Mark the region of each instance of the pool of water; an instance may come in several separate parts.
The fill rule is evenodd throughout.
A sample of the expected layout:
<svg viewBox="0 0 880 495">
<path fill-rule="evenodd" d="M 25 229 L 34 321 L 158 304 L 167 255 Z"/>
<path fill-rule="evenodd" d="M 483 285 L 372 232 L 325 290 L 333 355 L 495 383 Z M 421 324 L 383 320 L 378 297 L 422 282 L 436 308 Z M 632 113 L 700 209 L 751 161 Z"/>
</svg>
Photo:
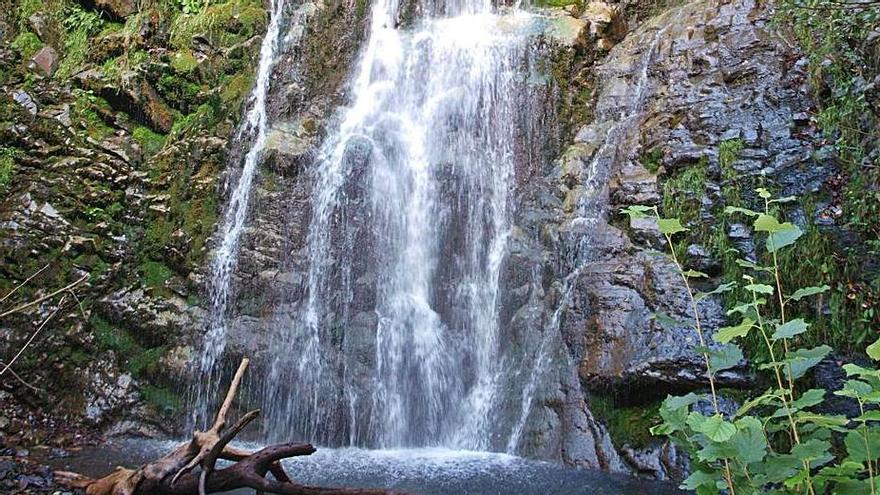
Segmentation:
<svg viewBox="0 0 880 495">
<path fill-rule="evenodd" d="M 677 495 L 682 493 L 669 483 L 652 482 L 590 470 L 568 468 L 552 463 L 529 460 L 504 454 L 436 449 L 369 450 L 350 448 L 321 448 L 312 456 L 287 459 L 285 466 L 291 476 L 303 483 L 326 486 L 371 487 L 386 487 L 424 495 L 466 494 L 471 495 L 571 495 L 580 494 L 611 495 Z M 153 459 L 174 447 L 177 443 L 139 440 L 119 440 L 73 452 L 71 457 L 49 461 L 54 468 L 75 471 L 92 476 L 102 476 L 118 465 L 133 467 Z M 230 493 L 251 493 L 250 490 Z M 252 449 L 257 446 L 241 445 Z"/>
</svg>

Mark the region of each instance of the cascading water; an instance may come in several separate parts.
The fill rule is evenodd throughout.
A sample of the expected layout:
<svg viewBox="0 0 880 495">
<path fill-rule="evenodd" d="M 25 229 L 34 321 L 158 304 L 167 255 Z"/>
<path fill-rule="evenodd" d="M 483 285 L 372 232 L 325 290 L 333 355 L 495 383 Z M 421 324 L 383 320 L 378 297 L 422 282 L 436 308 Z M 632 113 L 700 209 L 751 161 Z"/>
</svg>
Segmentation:
<svg viewBox="0 0 880 495">
<path fill-rule="evenodd" d="M 608 170 L 621 153 L 628 152 L 620 148 L 629 129 L 641 112 L 648 89 L 649 69 L 656 53 L 664 30 L 659 28 L 651 36 L 650 41 L 644 44 L 645 48 L 637 67 L 633 89 L 625 101 L 616 102 L 609 97 L 598 109 L 595 121 L 609 125 L 601 145 L 595 152 L 583 175 L 585 179 L 574 217 L 570 220 L 570 230 L 576 237 L 573 259 L 573 269 L 563 280 L 559 302 L 544 327 L 543 337 L 537 350 L 521 398 L 520 414 L 507 443 L 507 453 L 515 453 L 518 448 L 535 400 L 538 384 L 549 363 L 554 339 L 560 338 L 559 328 L 562 314 L 569 304 L 573 289 L 584 268 L 592 259 L 591 243 L 593 239 L 592 233 L 605 211 L 606 203 Z"/>
<path fill-rule="evenodd" d="M 285 0 L 270 0 L 270 22 L 262 43 L 255 85 L 250 98 L 250 107 L 240 131 L 239 139 L 250 135 L 251 145 L 243 160 L 243 166 L 223 217 L 222 230 L 223 236 L 212 259 L 210 293 L 211 303 L 209 324 L 198 365 L 198 378 L 194 387 L 196 405 L 193 411 L 193 422 L 197 425 L 204 425 L 208 420 L 209 409 L 208 402 L 213 398 L 219 374 L 218 360 L 224 351 L 227 320 L 227 308 L 230 292 L 232 274 L 236 265 L 240 238 L 245 225 L 255 173 L 265 146 L 267 124 L 268 120 L 266 106 L 272 72 L 278 47 L 281 28 L 281 21 Z"/>
<path fill-rule="evenodd" d="M 439 445 L 476 449 L 489 448 L 500 360 L 497 317 L 498 281 L 510 226 L 509 197 L 528 69 L 527 13 L 496 15 L 490 1 L 464 2 L 432 6 L 431 15 L 410 31 L 398 28 L 396 1 L 381 0 L 373 6 L 370 36 L 352 85 L 353 104 L 342 112 L 337 130 L 326 139 L 314 169 L 316 176 L 308 243 L 307 296 L 294 323 L 285 333 L 268 383 L 293 383 L 292 394 L 266 393 L 273 413 L 268 430 L 294 432 L 319 443 L 340 443 L 334 436 L 340 427 L 348 429 L 347 443 L 377 447 Z M 371 280 L 372 311 L 376 316 L 373 352 L 374 367 L 365 383 L 356 384 L 349 366 L 353 356 L 336 357 L 339 340 L 354 339 L 346 333 L 352 310 L 351 287 L 355 278 Z M 334 249 L 334 240 L 341 236 L 361 240 L 349 250 Z M 358 233 L 351 215 L 366 215 L 368 233 Z M 354 200 L 367 212 L 351 212 Z M 343 409 L 348 411 L 345 421 L 335 421 Z M 339 390 L 345 390 L 344 400 L 335 400 Z"/>
</svg>

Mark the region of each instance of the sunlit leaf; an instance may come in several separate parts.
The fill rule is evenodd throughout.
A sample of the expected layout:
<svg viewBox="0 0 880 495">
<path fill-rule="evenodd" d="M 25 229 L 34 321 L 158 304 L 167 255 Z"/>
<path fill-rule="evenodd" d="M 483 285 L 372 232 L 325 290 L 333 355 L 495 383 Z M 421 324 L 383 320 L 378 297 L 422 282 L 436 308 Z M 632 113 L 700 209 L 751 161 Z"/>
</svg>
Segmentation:
<svg viewBox="0 0 880 495">
<path fill-rule="evenodd" d="M 763 294 L 774 294 L 774 289 L 772 286 L 764 284 L 749 284 L 744 287 L 746 290 Z"/>
<path fill-rule="evenodd" d="M 690 269 L 687 270 L 682 273 L 687 277 L 692 278 L 708 278 L 708 275 L 706 273 Z"/>
<path fill-rule="evenodd" d="M 766 241 L 767 250 L 771 253 L 775 252 L 782 248 L 792 244 L 804 234 L 800 228 L 793 224 L 787 222 L 781 225 L 787 228 L 770 233 Z"/>
<path fill-rule="evenodd" d="M 755 321 L 749 318 L 744 318 L 739 325 L 719 328 L 713 336 L 714 340 L 720 343 L 725 344 L 729 342 L 734 338 L 743 337 L 747 335 L 749 331 L 754 325 Z"/>
<path fill-rule="evenodd" d="M 710 366 L 713 373 L 736 367 L 744 358 L 742 351 L 739 347 L 733 344 L 726 344 L 710 352 Z"/>
<path fill-rule="evenodd" d="M 758 212 L 745 208 L 733 206 L 726 206 L 724 210 L 724 214 L 730 214 L 739 213 L 744 214 L 750 216 L 758 216 L 759 214 Z"/>
<path fill-rule="evenodd" d="M 866 352 L 870 358 L 876 361 L 880 359 L 880 339 L 866 347 Z"/>
<path fill-rule="evenodd" d="M 809 325 L 802 319 L 795 319 L 778 326 L 772 336 L 772 340 L 779 340 L 793 337 L 805 332 Z"/>
<path fill-rule="evenodd" d="M 680 232 L 684 232 L 689 230 L 683 226 L 682 226 L 678 218 L 663 218 L 658 220 L 658 226 L 662 234 L 673 235 Z"/>
<path fill-rule="evenodd" d="M 798 301 L 805 297 L 825 292 L 831 288 L 827 285 L 820 286 L 815 286 L 798 289 L 795 293 L 788 298 L 792 300 Z"/>
<path fill-rule="evenodd" d="M 628 215 L 632 218 L 643 218 L 647 216 L 647 213 L 655 211 L 656 208 L 642 205 L 632 205 L 627 207 L 620 210 L 621 213 Z"/>
</svg>

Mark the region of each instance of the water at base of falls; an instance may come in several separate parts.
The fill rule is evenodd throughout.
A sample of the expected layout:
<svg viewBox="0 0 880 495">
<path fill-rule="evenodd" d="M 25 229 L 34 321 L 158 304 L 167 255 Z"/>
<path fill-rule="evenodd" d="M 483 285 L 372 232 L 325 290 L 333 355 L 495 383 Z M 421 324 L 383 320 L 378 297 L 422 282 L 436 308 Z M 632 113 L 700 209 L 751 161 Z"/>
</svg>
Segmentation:
<svg viewBox="0 0 880 495">
<path fill-rule="evenodd" d="M 425 495 L 446 495 L 450 494 L 487 495 L 509 494 L 524 495 L 680 495 L 674 484 L 638 480 L 631 477 L 563 467 L 550 463 L 527 460 L 507 455 L 444 449 L 408 449 L 373 451 L 351 448 L 337 449 L 320 449 L 310 456 L 284 460 L 285 469 L 300 483 L 319 486 L 380 487 Z M 138 439 L 134 440 L 113 440 L 96 447 L 86 447 L 70 456 L 46 461 L 55 469 L 72 471 L 91 476 L 103 476 L 119 465 L 135 466 L 153 459 L 175 447 L 176 443 Z M 254 490 L 239 490 L 223 493 L 250 494 Z M 255 445 L 239 445 L 246 448 L 259 448 Z"/>
<path fill-rule="evenodd" d="M 499 280 L 510 227 L 510 191 L 522 126 L 530 61 L 527 13 L 494 14 L 490 5 L 445 5 L 443 17 L 422 20 L 409 31 L 396 27 L 397 4 L 380 0 L 373 8 L 370 35 L 352 84 L 352 103 L 341 112 L 337 129 L 328 137 L 313 168 L 315 176 L 308 244 L 307 294 L 293 323 L 283 331 L 272 369 L 265 408 L 273 412 L 266 431 L 293 431 L 315 442 L 383 447 L 439 445 L 488 450 L 496 425 L 498 373 L 502 365 L 498 325 Z M 358 345 L 354 321 L 369 320 L 369 345 Z M 345 440 L 335 436 L 346 430 Z"/>
</svg>

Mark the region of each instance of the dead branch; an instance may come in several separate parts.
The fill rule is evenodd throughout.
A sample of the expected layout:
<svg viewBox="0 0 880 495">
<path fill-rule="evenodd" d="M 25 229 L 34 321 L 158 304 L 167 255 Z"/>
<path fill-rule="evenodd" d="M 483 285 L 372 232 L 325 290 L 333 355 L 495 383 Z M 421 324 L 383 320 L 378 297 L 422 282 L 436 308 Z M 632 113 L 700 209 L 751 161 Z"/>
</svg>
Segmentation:
<svg viewBox="0 0 880 495">
<path fill-rule="evenodd" d="M 54 317 L 63 306 L 66 296 L 63 296 L 58 305 L 39 326 L 12 359 L 4 367 L 0 372 L 1 377 L 15 362 L 24 352 L 27 349 L 49 321 Z"/>
<path fill-rule="evenodd" d="M 194 431 L 192 440 L 179 446 L 162 457 L 137 469 L 120 468 L 103 478 L 93 479 L 72 472 L 56 471 L 55 476 L 59 483 L 70 488 L 84 489 L 87 495 L 200 495 L 249 487 L 260 492 L 290 495 L 393 495 L 400 493 L 383 489 L 329 488 L 312 486 L 295 483 L 287 474 L 281 464 L 282 459 L 313 454 L 316 449 L 310 444 L 289 443 L 270 446 L 253 453 L 227 446 L 248 424 L 258 417 L 259 410 L 250 411 L 233 424 L 232 428 L 226 429 L 227 417 L 249 360 L 245 358 L 240 364 L 212 426 L 206 432 Z M 230 460 L 236 462 L 228 467 L 215 470 L 217 459 Z M 273 479 L 265 477 L 271 472 Z M 197 466 L 201 470 L 193 472 Z"/>
<path fill-rule="evenodd" d="M 23 304 L 0 314 L 0 319 L 11 314 L 19 312 L 53 297 L 63 292 L 69 291 L 87 279 L 91 275 L 87 273 L 76 281 L 68 285 L 49 294 Z"/>
</svg>

